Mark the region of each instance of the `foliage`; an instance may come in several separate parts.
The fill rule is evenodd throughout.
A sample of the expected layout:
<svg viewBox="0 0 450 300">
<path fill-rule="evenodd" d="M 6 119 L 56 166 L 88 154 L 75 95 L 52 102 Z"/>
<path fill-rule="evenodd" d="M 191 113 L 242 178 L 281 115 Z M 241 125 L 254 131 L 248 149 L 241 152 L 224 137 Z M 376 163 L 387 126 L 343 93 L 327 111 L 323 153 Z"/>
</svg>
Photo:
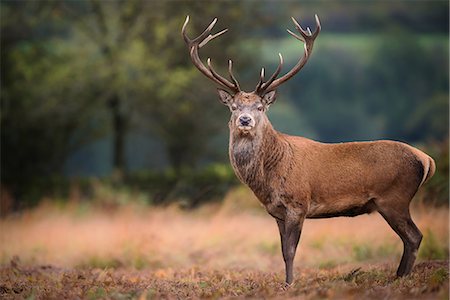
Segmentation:
<svg viewBox="0 0 450 300">
<path fill-rule="evenodd" d="M 63 3 L 55 2 L 35 3 L 2 2 L 2 32 L 13 32 L 2 36 L 2 61 L 8 62 L 2 68 L 1 118 L 2 126 L 2 183 L 18 198 L 27 203 L 27 196 L 40 179 L 63 175 L 66 159 L 77 149 L 101 137 L 112 135 L 113 165 L 121 175 L 126 171 L 125 148 L 127 132 L 137 128 L 159 138 L 165 146 L 171 167 L 176 170 L 187 167 L 193 168 L 208 149 L 204 140 L 218 130 L 214 109 L 205 109 L 212 92 L 204 88 L 204 81 L 192 65 L 179 35 L 180 26 L 188 10 L 193 12 L 193 21 L 189 29 L 191 35 L 196 34 L 206 25 L 203 19 L 197 16 L 223 11 L 224 4 L 219 3 L 206 6 L 184 2 L 146 2 L 137 0 L 124 2 L 107 2 L 99 1 Z M 238 31 L 235 35 L 214 41 L 211 51 L 222 50 L 216 58 L 222 60 L 229 52 L 227 46 L 240 36 Z M 229 24 L 236 18 L 243 18 L 236 6 L 222 15 L 222 19 Z M 16 25 L 22 30 L 24 34 L 17 34 Z"/>
<path fill-rule="evenodd" d="M 128 176 L 125 183 L 132 188 L 147 192 L 150 196 L 150 203 L 155 204 L 167 203 L 177 201 L 185 207 L 195 207 L 207 201 L 218 200 L 222 200 L 224 196 L 230 188 L 239 183 L 233 171 L 229 165 L 217 164 L 211 164 L 204 168 L 197 170 L 184 169 L 180 171 L 168 170 L 164 173 L 146 172 L 141 172 Z"/>
<path fill-rule="evenodd" d="M 432 260 L 443 259 L 447 259 L 449 255 L 449 251 L 448 247 L 443 246 L 437 239 L 434 233 L 430 229 L 426 229 L 423 240 L 419 249 L 418 257 L 424 259 Z"/>
<path fill-rule="evenodd" d="M 347 274 L 343 271 L 334 269 L 317 271 L 306 269 L 300 270 L 300 277 L 292 287 L 285 288 L 278 275 L 272 272 L 266 273 L 259 271 L 243 271 L 239 269 L 211 270 L 200 267 L 179 270 L 137 271 L 119 271 L 106 268 L 82 269 L 64 269 L 52 266 L 31 266 L 16 264 L 0 267 L 0 272 L 2 280 L 0 294 L 6 298 L 56 298 L 119 299 L 188 298 L 204 299 L 217 298 L 299 298 L 311 299 L 324 298 L 377 298 L 381 297 L 410 298 L 446 298 L 448 294 L 448 267 L 443 263 L 420 263 L 411 277 L 394 280 L 389 274 L 390 270 L 383 266 L 372 266 L 366 271 L 354 270 Z"/>
<path fill-rule="evenodd" d="M 419 191 L 418 195 L 419 199 L 421 199 L 426 202 L 433 203 L 439 205 L 449 205 L 449 140 L 443 140 L 445 141 L 431 143 L 425 149 L 435 161 L 436 165 L 436 170 L 434 175 L 431 180 L 427 181 Z"/>
<path fill-rule="evenodd" d="M 131 173 L 118 183 L 116 178 L 112 176 L 101 179 L 93 178 L 78 178 L 68 179 L 63 177 L 43 178 L 39 181 L 35 181 L 33 192 L 25 195 L 35 203 L 42 195 L 52 198 L 65 199 L 79 201 L 90 201 L 105 208 L 113 208 L 132 203 L 137 203 L 158 205 L 176 202 L 186 208 L 192 208 L 207 201 L 221 200 L 231 187 L 237 185 L 238 181 L 229 165 L 217 164 L 212 164 L 197 170 L 185 169 L 180 173 L 173 170 L 167 170 L 163 172 L 141 172 Z"/>
<path fill-rule="evenodd" d="M 437 260 L 426 261 L 421 257 L 416 263 L 410 276 L 396 279 L 395 272 L 401 257 L 402 243 L 380 215 L 368 215 L 352 218 L 335 218 L 324 220 L 306 220 L 295 262 L 295 283 L 289 290 L 283 290 L 284 265 L 276 222 L 260 208 L 258 213 L 254 207 L 228 210 L 227 204 L 212 203 L 193 210 L 183 210 L 177 205 L 158 207 L 131 202 L 106 210 L 101 199 L 89 202 L 76 198 L 73 191 L 73 199 L 61 205 L 49 201 L 38 206 L 0 219 L 0 233 L 0 298 L 25 298 L 34 293 L 36 298 L 84 298 L 103 288 L 105 298 L 115 298 L 119 294 L 141 296 L 145 291 L 157 298 L 242 297 L 265 298 L 277 297 L 308 298 L 330 297 L 346 299 L 350 296 L 358 298 L 434 298 L 448 295 L 448 266 L 447 255 Z M 448 209 L 425 206 L 420 208 L 414 207 L 412 213 L 417 226 L 425 233 L 421 247 L 427 248 L 428 228 L 434 235 L 433 249 L 446 249 L 448 242 Z M 371 257 L 363 256 L 361 262 L 352 256 L 352 250 L 359 246 Z M 249 189 L 246 194 L 240 189 L 233 197 L 251 198 Z M 102 192 L 95 197 L 110 197 L 114 195 Z"/>
<path fill-rule="evenodd" d="M 337 34 L 320 36 L 311 59 L 300 75 L 290 80 L 294 82 L 287 85 L 278 102 L 290 102 L 298 111 L 296 123 L 287 122 L 273 114 L 275 127 L 284 129 L 289 133 L 309 136 L 327 142 L 335 142 L 386 138 L 410 142 L 427 142 L 431 140 L 445 140 L 448 136 L 448 69 L 448 46 L 444 37 L 430 37 L 405 31 L 394 31 L 388 34 Z M 287 58 L 287 65 L 295 64 L 300 49 L 298 41 L 288 37 L 284 39 L 269 41 L 263 49 L 264 59 L 273 63 L 273 54 L 281 50 Z"/>
<path fill-rule="evenodd" d="M 32 189 L 33 181 L 39 181 L 41 177 L 48 178 L 61 171 L 66 158 L 82 144 L 88 143 L 97 138 L 102 130 L 101 109 L 95 119 L 92 109 L 99 108 L 92 105 L 86 89 L 94 87 L 91 81 L 87 80 L 85 75 L 88 70 L 88 62 L 83 59 L 84 51 L 77 52 L 69 44 L 62 44 L 53 39 L 40 40 L 41 33 L 31 36 L 14 36 L 15 21 L 13 16 L 24 21 L 19 28 L 29 35 L 38 19 L 48 17 L 48 11 L 43 8 L 30 8 L 21 15 L 10 6 L 2 10 L 2 32 L 9 29 L 13 32 L 2 37 L 2 63 L 2 82 L 1 97 L 2 183 L 7 185 L 17 198 L 22 190 Z"/>
<path fill-rule="evenodd" d="M 218 103 L 212 84 L 193 67 L 180 35 L 180 28 L 186 15 L 192 16 L 187 33 L 192 37 L 199 34 L 216 15 L 219 19 L 217 30 L 228 27 L 230 32 L 201 49 L 203 58 L 210 57 L 222 75 L 226 72 L 226 60 L 232 57 L 241 85 L 247 90 L 253 87 L 261 64 L 274 70 L 277 51 L 286 55 L 285 70 L 296 61 L 302 50 L 300 43 L 285 33 L 289 15 L 299 16 L 302 24 L 312 25 L 314 12 L 321 16 L 323 31 L 317 42 L 311 60 L 298 76 L 281 88 L 278 102 L 271 108 L 269 115 L 278 130 L 330 142 L 387 138 L 421 143 L 448 140 L 448 3 L 357 3 L 337 2 L 333 4 L 284 2 L 279 4 L 264 1 L 256 7 L 250 2 L 134 1 L 92 1 L 55 2 L 1 1 L 1 152 L 2 190 L 9 193 L 16 209 L 32 204 L 46 195 L 67 195 L 70 180 L 62 177 L 73 174 L 68 160 L 78 155 L 80 164 L 106 165 L 102 173 L 115 189 L 139 189 L 156 203 L 174 198 L 184 198 L 190 206 L 219 194 L 197 191 L 198 186 L 222 185 L 221 177 L 202 178 L 196 172 L 207 165 L 226 162 L 227 110 Z M 444 160 L 438 163 L 438 172 L 428 188 L 434 199 L 443 202 L 447 192 Z M 163 146 L 156 149 L 143 147 L 143 142 L 130 138 L 136 132 Z M 94 158 L 82 149 L 91 146 L 98 152 Z M 136 163 L 136 152 L 151 164 Z M 92 146 L 105 140 L 105 148 Z M 86 172 L 80 176 L 92 176 L 100 173 Z M 440 151 L 432 157 L 446 157 Z"/>
<path fill-rule="evenodd" d="M 380 246 L 376 247 L 373 245 L 366 243 L 362 243 L 360 244 L 356 243 L 353 247 L 353 256 L 356 261 L 364 261 L 376 259 L 380 259 L 390 257 L 390 258 L 394 257 L 396 252 L 398 252 L 394 244 L 388 243 L 381 244 Z"/>
<path fill-rule="evenodd" d="M 371 246 L 365 244 L 363 245 L 354 245 L 353 249 L 353 253 L 357 261 L 364 261 L 373 258 L 373 251 Z"/>
</svg>

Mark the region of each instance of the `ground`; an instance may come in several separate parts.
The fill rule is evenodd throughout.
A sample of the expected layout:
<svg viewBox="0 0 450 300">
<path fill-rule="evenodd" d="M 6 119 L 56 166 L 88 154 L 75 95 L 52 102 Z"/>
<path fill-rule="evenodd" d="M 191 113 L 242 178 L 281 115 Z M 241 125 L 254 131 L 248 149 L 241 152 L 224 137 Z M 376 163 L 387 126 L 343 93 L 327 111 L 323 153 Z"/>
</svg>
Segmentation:
<svg viewBox="0 0 450 300">
<path fill-rule="evenodd" d="M 425 235 L 411 276 L 396 278 L 395 273 L 401 254 L 401 241 L 377 213 L 353 218 L 338 218 L 306 221 L 295 262 L 295 281 L 293 286 L 286 288 L 284 284 L 284 269 L 276 223 L 259 206 L 246 189 L 240 188 L 228 194 L 223 203 L 208 205 L 195 210 L 185 211 L 176 206 L 157 208 L 135 203 L 115 206 L 77 202 L 62 205 L 44 204 L 34 209 L 0 219 L 0 299 L 47 299 L 80 298 L 84 299 L 223 298 L 251 297 L 256 298 L 328 298 L 449 299 L 448 274 L 448 208 L 434 208 L 417 202 L 412 208 L 413 219 Z"/>
<path fill-rule="evenodd" d="M 358 268 L 349 271 L 344 268 L 335 268 L 323 270 L 309 268 L 297 269 L 297 280 L 293 286 L 286 288 L 282 282 L 282 276 L 277 272 L 250 271 L 243 269 L 225 269 L 215 270 L 199 267 L 179 270 L 163 269 L 157 271 L 117 269 L 98 269 L 60 268 L 49 265 L 33 266 L 23 266 L 14 262 L 0 269 L 1 280 L 0 295 L 3 299 L 27 298 L 52 299 L 66 299 L 85 298 L 90 299 L 109 298 L 116 299 L 203 298 L 235 297 L 278 298 L 303 297 L 308 299 L 325 298 L 365 299 L 369 298 L 396 299 L 448 299 L 448 261 L 430 261 L 418 263 L 409 277 L 398 279 L 393 276 L 392 265 L 380 264 L 364 265 L 364 271 Z"/>
</svg>

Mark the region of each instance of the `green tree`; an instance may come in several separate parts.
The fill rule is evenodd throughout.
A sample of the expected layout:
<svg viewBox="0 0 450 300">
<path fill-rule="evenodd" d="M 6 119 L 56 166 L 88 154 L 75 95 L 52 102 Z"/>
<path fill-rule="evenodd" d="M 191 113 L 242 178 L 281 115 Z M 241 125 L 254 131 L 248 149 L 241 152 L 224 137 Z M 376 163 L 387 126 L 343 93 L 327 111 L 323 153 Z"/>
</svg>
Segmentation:
<svg viewBox="0 0 450 300">
<path fill-rule="evenodd" d="M 207 26 L 204 16 L 214 16 L 220 14 L 222 24 L 233 24 L 235 19 L 243 19 L 244 15 L 239 5 L 230 6 L 224 3 L 210 3 L 206 5 L 189 2 L 145 2 L 141 1 L 111 2 L 91 1 L 87 7 L 92 12 L 87 14 L 77 6 L 65 9 L 72 12 L 77 29 L 90 39 L 82 44 L 91 43 L 96 50 L 91 57 L 98 57 L 102 64 L 100 68 L 105 75 L 100 83 L 105 94 L 104 98 L 110 110 L 114 140 L 114 168 L 123 174 L 125 166 L 125 157 L 124 153 L 126 136 L 129 131 L 143 126 L 148 128 L 148 132 L 160 138 L 165 144 L 170 164 L 176 170 L 186 167 L 194 167 L 199 159 L 205 152 L 208 138 L 223 124 L 217 120 L 217 109 L 211 109 L 210 103 L 215 97 L 210 83 L 206 81 L 192 65 L 186 48 L 180 36 L 180 29 L 186 15 L 191 14 L 193 21 L 190 30 L 192 35 L 198 34 Z M 239 39 L 239 31 L 213 42 L 205 53 L 226 65 L 228 54 L 239 59 L 245 57 L 243 53 L 229 46 Z M 85 24 L 93 24 L 94 30 Z"/>
<path fill-rule="evenodd" d="M 48 22 L 52 27 L 45 27 L 42 20 L 51 17 L 52 5 L 36 5 L 29 3 L 2 3 L 2 18 L 1 29 L 2 33 L 1 122 L 1 152 L 2 184 L 7 185 L 17 197 L 28 189 L 31 193 L 38 187 L 32 182 L 62 173 L 65 160 L 69 154 L 80 146 L 98 137 L 102 129 L 94 113 L 95 108 L 90 99 L 93 83 L 83 76 L 90 67 L 81 57 L 87 52 L 82 49 L 73 48 L 71 44 L 60 44 L 56 38 L 46 38 L 62 28 L 64 24 Z M 74 60 L 74 56 L 81 59 Z"/>
<path fill-rule="evenodd" d="M 33 185 L 37 179 L 62 174 L 65 160 L 72 151 L 102 136 L 113 134 L 113 165 L 118 174 L 126 173 L 125 148 L 127 134 L 132 130 L 144 130 L 164 141 L 171 166 L 177 170 L 194 167 L 208 148 L 209 141 L 224 123 L 226 110 L 215 102 L 214 88 L 193 66 L 179 33 L 186 14 L 190 14 L 193 20 L 189 30 L 192 35 L 199 34 L 208 23 L 204 16 L 214 16 L 221 12 L 221 24 L 229 24 L 243 16 L 239 5 L 220 2 L 206 5 L 189 2 L 149 2 L 136 0 L 124 2 L 88 1 L 80 2 L 2 2 L 2 91 L 1 95 L 2 147 L 2 182 L 17 192 L 29 189 L 23 183 Z M 243 53 L 232 47 L 242 31 L 234 30 L 234 34 L 214 41 L 204 54 L 213 57 L 218 65 L 226 65 L 228 56 L 243 60 Z M 218 119 L 214 113 L 221 109 L 224 120 Z M 249 60 L 239 66 L 245 67 Z"/>
</svg>

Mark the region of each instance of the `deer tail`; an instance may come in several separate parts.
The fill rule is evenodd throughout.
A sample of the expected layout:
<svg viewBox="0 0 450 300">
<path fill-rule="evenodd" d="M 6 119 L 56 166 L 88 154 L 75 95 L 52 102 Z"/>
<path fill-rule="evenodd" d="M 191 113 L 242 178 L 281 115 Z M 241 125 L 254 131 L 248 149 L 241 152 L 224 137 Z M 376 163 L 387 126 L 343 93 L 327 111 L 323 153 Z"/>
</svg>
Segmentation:
<svg viewBox="0 0 450 300">
<path fill-rule="evenodd" d="M 410 148 L 416 156 L 418 160 L 419 160 L 423 167 L 423 174 L 422 179 L 419 185 L 419 187 L 421 186 L 432 177 L 435 173 L 436 169 L 436 165 L 434 160 L 428 155 L 422 151 L 418 149 L 411 146 L 409 146 Z"/>
<path fill-rule="evenodd" d="M 426 159 L 422 162 L 424 166 L 424 175 L 422 181 L 420 185 L 424 184 L 427 181 L 433 176 L 436 170 L 436 166 L 435 162 L 431 157 L 427 155 Z"/>
</svg>

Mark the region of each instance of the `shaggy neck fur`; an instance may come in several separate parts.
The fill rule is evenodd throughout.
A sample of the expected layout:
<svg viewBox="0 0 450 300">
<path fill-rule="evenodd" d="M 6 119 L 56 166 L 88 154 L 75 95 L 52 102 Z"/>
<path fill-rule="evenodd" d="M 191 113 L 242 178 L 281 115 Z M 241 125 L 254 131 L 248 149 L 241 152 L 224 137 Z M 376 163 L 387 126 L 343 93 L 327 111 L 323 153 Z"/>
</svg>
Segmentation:
<svg viewBox="0 0 450 300">
<path fill-rule="evenodd" d="M 282 161 L 286 159 L 290 152 L 289 144 L 284 139 L 281 134 L 274 130 L 268 121 L 255 128 L 254 132 L 244 133 L 230 125 L 230 137 L 229 154 L 231 163 L 236 174 L 241 181 L 249 186 L 259 199 L 270 199 L 272 193 L 271 189 L 274 185 L 274 180 L 277 180 L 276 171 Z"/>
</svg>

